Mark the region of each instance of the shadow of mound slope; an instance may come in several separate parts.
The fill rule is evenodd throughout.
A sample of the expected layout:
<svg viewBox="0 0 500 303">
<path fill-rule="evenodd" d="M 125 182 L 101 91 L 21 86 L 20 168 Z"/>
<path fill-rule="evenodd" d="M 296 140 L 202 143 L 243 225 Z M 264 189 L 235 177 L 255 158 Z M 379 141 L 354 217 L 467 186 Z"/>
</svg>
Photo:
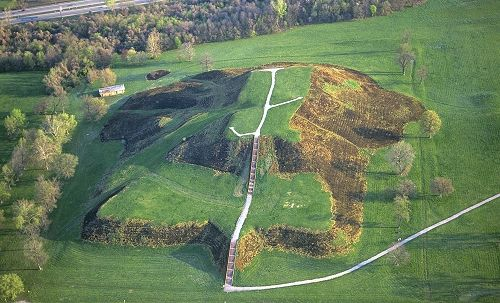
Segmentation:
<svg viewBox="0 0 500 303">
<path fill-rule="evenodd" d="M 127 101 L 121 106 L 117 112 L 107 123 L 101 132 L 101 141 L 118 140 L 124 140 L 125 144 L 124 155 L 128 155 L 141 150 L 149 145 L 162 135 L 174 131 L 185 123 L 196 114 L 213 110 L 230 105 L 235 103 L 250 74 L 248 70 L 237 70 L 212 71 L 196 75 L 174 84 L 164 87 L 160 87 L 137 93 L 129 97 Z"/>
<path fill-rule="evenodd" d="M 240 175 L 244 168 L 246 161 L 250 156 L 251 150 L 251 141 L 233 141 L 226 139 L 224 133 L 227 128 L 232 115 L 228 115 L 223 118 L 213 122 L 202 131 L 188 138 L 182 143 L 170 151 L 166 157 L 167 161 L 184 162 L 212 168 L 216 170 L 228 172 Z"/>
</svg>

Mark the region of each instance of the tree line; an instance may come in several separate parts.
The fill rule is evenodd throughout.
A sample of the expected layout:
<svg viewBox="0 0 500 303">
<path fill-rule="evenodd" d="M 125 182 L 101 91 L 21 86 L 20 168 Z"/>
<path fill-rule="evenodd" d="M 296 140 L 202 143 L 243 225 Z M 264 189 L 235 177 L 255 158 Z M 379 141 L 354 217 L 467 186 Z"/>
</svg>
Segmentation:
<svg viewBox="0 0 500 303">
<path fill-rule="evenodd" d="M 331 22 L 389 14 L 393 11 L 424 2 L 420 0 L 270 0 L 260 1 L 238 0 L 217 0 L 211 1 L 199 0 L 187 1 L 176 0 L 155 4 L 114 10 L 106 13 L 83 15 L 76 19 L 69 19 L 2 26 L 0 30 L 0 71 L 43 70 L 53 67 L 63 61 L 71 69 L 76 69 L 85 74 L 88 68 L 104 68 L 110 65 L 113 53 L 122 53 L 133 49 L 137 52 L 146 52 L 148 48 L 148 40 L 152 32 L 157 38 L 157 48 L 154 52 L 180 48 L 183 43 L 199 43 L 230 40 L 272 33 L 294 26 L 307 24 Z"/>
</svg>

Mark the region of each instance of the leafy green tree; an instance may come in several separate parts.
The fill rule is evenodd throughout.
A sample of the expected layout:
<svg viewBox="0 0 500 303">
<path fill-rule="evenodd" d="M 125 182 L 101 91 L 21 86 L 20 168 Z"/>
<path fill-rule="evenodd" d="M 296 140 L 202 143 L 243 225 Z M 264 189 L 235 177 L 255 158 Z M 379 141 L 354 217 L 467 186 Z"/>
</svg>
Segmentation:
<svg viewBox="0 0 500 303">
<path fill-rule="evenodd" d="M 369 8 L 370 8 L 371 16 L 376 16 L 377 10 L 377 6 L 372 4 Z"/>
<path fill-rule="evenodd" d="M 2 204 L 10 199 L 11 196 L 10 189 L 7 183 L 3 181 L 0 181 L 0 204 Z"/>
<path fill-rule="evenodd" d="M 28 235 L 34 235 L 38 234 L 40 230 L 43 226 L 46 221 L 46 214 L 43 207 L 35 204 L 34 202 L 29 200 L 22 199 L 15 202 L 13 209 L 14 211 L 14 223 L 16 228 L 20 230 L 24 233 Z"/>
<path fill-rule="evenodd" d="M 88 120 L 97 121 L 101 119 L 107 112 L 109 108 L 109 106 L 103 98 L 98 98 L 86 97 L 83 101 L 83 106 L 85 118 Z"/>
<path fill-rule="evenodd" d="M 16 176 L 14 172 L 10 163 L 9 163 L 2 165 L 2 176 L 4 181 L 7 185 L 9 189 L 16 184 Z"/>
<path fill-rule="evenodd" d="M 55 180 L 46 180 L 43 176 L 39 176 L 35 184 L 35 198 L 37 202 L 45 208 L 45 212 L 49 213 L 57 207 L 57 201 L 60 196 L 60 187 L 59 183 Z"/>
<path fill-rule="evenodd" d="M 395 169 L 398 174 L 403 175 L 407 175 L 411 169 L 415 155 L 414 151 L 411 145 L 403 141 L 400 141 L 392 146 L 389 151 L 387 155 L 387 159 L 390 165 Z"/>
<path fill-rule="evenodd" d="M 50 116 L 46 116 L 43 123 L 43 127 L 46 134 L 50 136 L 54 141 L 60 144 L 66 143 L 70 141 L 72 133 L 77 124 L 76 119 L 74 115 L 70 115 L 66 113 L 61 113 L 59 114 Z"/>
<path fill-rule="evenodd" d="M 57 155 L 61 154 L 61 144 L 45 134 L 42 130 L 34 130 L 32 145 L 33 147 L 33 161 L 35 165 L 43 167 L 47 170 L 51 167 L 54 160 Z"/>
<path fill-rule="evenodd" d="M 114 10 L 114 9 L 116 5 L 116 0 L 105 0 L 105 2 L 106 6 L 107 6 L 113 10 Z"/>
<path fill-rule="evenodd" d="M 4 125 L 6 129 L 8 137 L 14 138 L 21 134 L 23 130 L 26 125 L 26 117 L 25 115 L 20 109 L 14 108 L 11 112 L 4 120 Z"/>
<path fill-rule="evenodd" d="M 285 0 L 272 0 L 271 4 L 274 11 L 277 17 L 276 22 L 277 26 L 279 23 L 279 22 L 285 18 L 287 11 L 287 4 Z"/>
<path fill-rule="evenodd" d="M 14 301 L 18 295 L 24 292 L 24 285 L 22 279 L 18 275 L 13 273 L 5 274 L 0 277 L 0 299 L 3 299 L 5 301 Z"/>
<path fill-rule="evenodd" d="M 160 56 L 161 52 L 161 39 L 160 35 L 156 29 L 153 29 L 153 30 L 148 36 L 146 48 L 147 53 L 149 54 L 150 58 L 155 59 L 156 59 Z"/>
<path fill-rule="evenodd" d="M 423 132 L 427 134 L 430 138 L 437 133 L 440 129 L 442 125 L 442 122 L 439 116 L 436 112 L 431 110 L 428 110 L 423 113 L 420 123 L 421 128 Z"/>
<path fill-rule="evenodd" d="M 5 217 L 5 212 L 2 208 L 0 211 L 0 228 L 2 227 L 4 223 L 6 218 Z"/>
<path fill-rule="evenodd" d="M 408 198 L 404 196 L 397 195 L 394 199 L 395 215 L 395 217 L 398 223 L 398 228 L 400 227 L 403 222 L 409 223 L 410 219 L 410 204 Z"/>
<path fill-rule="evenodd" d="M 52 164 L 52 170 L 55 174 L 58 179 L 68 179 L 74 176 L 76 167 L 78 164 L 78 157 L 74 155 L 66 153 L 58 155 Z"/>
<path fill-rule="evenodd" d="M 431 182 L 430 187 L 431 193 L 438 195 L 441 197 L 449 195 L 454 192 L 454 188 L 451 180 L 447 178 L 441 177 L 435 177 Z"/>
<path fill-rule="evenodd" d="M 45 252 L 42 239 L 38 236 L 33 236 L 35 237 L 30 237 L 25 241 L 24 246 L 24 254 L 27 259 L 31 261 L 37 265 L 39 270 L 42 270 L 42 266 L 44 266 L 48 259 L 48 254 Z"/>
</svg>

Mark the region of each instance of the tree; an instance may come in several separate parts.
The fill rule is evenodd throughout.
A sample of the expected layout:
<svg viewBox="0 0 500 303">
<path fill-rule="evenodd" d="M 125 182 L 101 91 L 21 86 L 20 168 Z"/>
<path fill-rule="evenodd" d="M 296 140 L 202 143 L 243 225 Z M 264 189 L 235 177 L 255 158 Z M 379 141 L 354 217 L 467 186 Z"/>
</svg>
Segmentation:
<svg viewBox="0 0 500 303">
<path fill-rule="evenodd" d="M 213 59 L 208 53 L 204 53 L 201 60 L 200 61 L 201 66 L 204 71 L 210 71 L 213 67 Z"/>
<path fill-rule="evenodd" d="M 66 95 L 66 91 L 61 83 L 63 82 L 64 78 L 68 73 L 67 69 L 65 69 L 64 64 L 60 63 L 49 70 L 48 74 L 44 76 L 43 81 L 46 87 L 48 92 L 54 96 L 61 96 Z"/>
<path fill-rule="evenodd" d="M 396 195 L 403 196 L 405 196 L 409 198 L 413 198 L 416 196 L 417 190 L 416 186 L 413 181 L 409 180 L 410 179 L 405 179 L 398 184 L 395 189 Z"/>
<path fill-rule="evenodd" d="M 441 197 L 446 196 L 454 192 L 454 188 L 451 180 L 443 177 L 435 177 L 431 182 L 430 187 L 431 193 L 438 195 Z"/>
<path fill-rule="evenodd" d="M 83 106 L 85 118 L 88 120 L 97 121 L 101 119 L 107 112 L 109 108 L 109 106 L 103 98 L 98 98 L 86 97 L 83 101 Z"/>
<path fill-rule="evenodd" d="M 272 0 L 271 4 L 274 11 L 277 17 L 276 20 L 276 25 L 279 25 L 279 22 L 285 18 L 287 10 L 287 4 L 285 0 Z"/>
<path fill-rule="evenodd" d="M 404 246 L 399 246 L 399 247 L 393 250 L 389 253 L 388 254 L 388 259 L 390 263 L 397 267 L 404 265 L 408 263 L 410 259 L 410 254 L 409 254 Z"/>
<path fill-rule="evenodd" d="M 76 119 L 74 115 L 70 115 L 66 113 L 62 113 L 50 116 L 46 116 L 43 125 L 44 130 L 46 134 L 50 136 L 56 143 L 63 144 L 69 142 L 72 133 L 77 124 Z"/>
<path fill-rule="evenodd" d="M 52 165 L 52 169 L 58 179 L 69 179 L 74 175 L 76 167 L 78 164 L 78 157 L 74 155 L 66 153 L 64 153 L 57 156 Z"/>
<path fill-rule="evenodd" d="M 157 59 L 161 53 L 161 39 L 160 35 L 156 29 L 156 27 L 148 36 L 146 50 L 149 55 L 151 59 Z"/>
<path fill-rule="evenodd" d="M 5 212 L 2 208 L 0 211 L 0 228 L 2 227 L 5 221 Z"/>
<path fill-rule="evenodd" d="M 36 105 L 34 108 L 34 112 L 41 115 L 41 114 L 45 114 L 54 115 L 61 112 L 64 112 L 66 107 L 67 107 L 69 101 L 66 95 L 62 95 L 60 96 L 49 96 L 43 99 L 38 103 Z"/>
<path fill-rule="evenodd" d="M 57 142 L 53 139 L 46 135 L 43 131 L 39 130 L 35 130 L 33 137 L 33 159 L 36 165 L 43 166 L 48 171 L 52 163 L 57 155 L 61 154 L 61 144 Z"/>
<path fill-rule="evenodd" d="M 38 266 L 39 270 L 42 270 L 42 266 L 47 262 L 48 256 L 44 249 L 42 240 L 38 235 L 33 237 L 29 237 L 26 241 L 24 245 L 24 254 L 27 259 L 33 262 Z"/>
<path fill-rule="evenodd" d="M 372 16 L 376 16 L 377 10 L 377 6 L 373 4 L 372 5 L 371 4 L 369 8 L 370 8 L 371 17 Z"/>
<path fill-rule="evenodd" d="M 405 75 L 406 75 L 406 71 L 408 67 L 415 59 L 415 55 L 411 52 L 399 52 L 398 55 L 397 60 L 402 70 L 402 74 Z"/>
<path fill-rule="evenodd" d="M 14 138 L 21 134 L 26 124 L 26 117 L 24 113 L 22 113 L 20 109 L 14 108 L 11 112 L 9 116 L 7 116 L 4 120 L 4 125 L 7 131 L 8 136 L 12 138 Z"/>
<path fill-rule="evenodd" d="M 416 72 L 420 83 L 423 83 L 426 79 L 428 75 L 428 68 L 425 66 L 421 66 Z"/>
<path fill-rule="evenodd" d="M 1 181 L 0 184 L 0 204 L 2 204 L 8 200 L 11 196 L 10 189 L 7 183 L 3 181 Z"/>
<path fill-rule="evenodd" d="M 106 7 L 107 5 L 110 9 L 114 10 L 116 4 L 116 0 L 105 0 Z"/>
<path fill-rule="evenodd" d="M 28 235 L 35 235 L 39 232 L 43 225 L 46 220 L 45 218 L 46 214 L 42 206 L 36 205 L 33 201 L 22 199 L 15 202 L 13 207 L 14 213 L 14 223 L 16 228 L 20 230 L 24 233 Z"/>
<path fill-rule="evenodd" d="M 30 156 L 30 150 L 25 138 L 20 138 L 17 145 L 14 148 L 11 156 L 10 165 L 11 166 L 16 178 L 17 182 L 24 172 L 28 164 Z"/>
<path fill-rule="evenodd" d="M 106 68 L 102 70 L 101 73 L 102 82 L 104 86 L 110 86 L 115 84 L 116 82 L 117 77 L 115 72 L 113 72 L 111 68 Z"/>
<path fill-rule="evenodd" d="M 414 151 L 411 145 L 403 141 L 400 141 L 391 147 L 387 155 L 387 159 L 390 165 L 395 169 L 398 174 L 403 175 L 407 175 L 411 169 L 415 155 Z"/>
<path fill-rule="evenodd" d="M 382 1 L 381 15 L 386 16 L 392 13 L 392 8 L 390 2 L 387 0 L 383 2 Z"/>
<path fill-rule="evenodd" d="M 24 292 L 24 285 L 21 278 L 17 274 L 12 273 L 8 274 L 0 275 L 0 299 L 3 299 L 5 301 L 14 301 L 18 295 Z"/>
<path fill-rule="evenodd" d="M 396 220 L 398 223 L 398 228 L 401 228 L 400 227 L 403 221 L 404 222 L 408 223 L 410 219 L 410 204 L 408 198 L 405 196 L 402 196 L 398 195 L 394 198 L 395 214 L 394 212 Z"/>
<path fill-rule="evenodd" d="M 193 45 L 189 42 L 186 42 L 182 44 L 180 50 L 179 49 L 178 59 L 181 61 L 192 61 L 193 58 L 195 53 Z"/>
<path fill-rule="evenodd" d="M 434 111 L 430 110 L 426 110 L 423 114 L 420 123 L 421 128 L 423 132 L 427 134 L 430 138 L 437 133 L 440 129 L 442 125 L 442 122 L 438 114 Z"/>
<path fill-rule="evenodd" d="M 54 180 L 46 180 L 43 176 L 39 176 L 35 184 L 35 198 L 38 203 L 43 206 L 46 212 L 49 213 L 57 207 L 57 201 L 60 196 L 60 186 L 58 181 Z"/>
<path fill-rule="evenodd" d="M 15 185 L 16 181 L 16 177 L 14 172 L 10 163 L 9 163 L 2 165 L 2 176 L 5 183 L 7 184 L 8 188 L 10 188 Z"/>
</svg>

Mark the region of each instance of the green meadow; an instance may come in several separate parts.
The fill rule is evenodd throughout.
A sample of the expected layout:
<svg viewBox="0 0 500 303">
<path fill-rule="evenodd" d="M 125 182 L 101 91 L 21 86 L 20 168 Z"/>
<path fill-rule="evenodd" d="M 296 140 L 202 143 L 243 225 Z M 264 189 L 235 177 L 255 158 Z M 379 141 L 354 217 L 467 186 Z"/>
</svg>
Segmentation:
<svg viewBox="0 0 500 303">
<path fill-rule="evenodd" d="M 51 216 L 52 225 L 44 235 L 50 259 L 42 272 L 22 257 L 22 239 L 9 221 L 0 231 L 0 273 L 15 272 L 23 277 L 28 291 L 23 296 L 31 302 L 253 302 L 444 302 L 496 302 L 500 297 L 499 204 L 495 201 L 410 243 L 407 248 L 410 254 L 409 265 L 394 267 L 383 259 L 340 279 L 317 284 L 270 291 L 225 294 L 222 290 L 223 276 L 214 265 L 206 248 L 194 245 L 163 248 L 109 246 L 84 242 L 79 239 L 83 216 L 100 201 L 93 197 L 97 189 L 109 190 L 129 180 L 129 187 L 101 209 L 101 214 L 129 217 L 131 213 L 162 223 L 172 223 L 182 218 L 197 220 L 214 218 L 229 235 L 244 201 L 232 194 L 239 178 L 227 174 L 217 175 L 210 169 L 181 164 L 167 164 L 164 155 L 182 140 L 230 112 L 236 112 L 231 123 L 240 132 L 252 131 L 259 108 L 265 100 L 270 84 L 270 73 L 253 72 L 235 108 L 215 110 L 195 117 L 175 131 L 160 138 L 148 148 L 128 159 L 120 159 L 121 142 L 102 143 L 98 135 L 106 121 L 124 100 L 123 95 L 107 99 L 113 104 L 107 116 L 98 123 L 80 121 L 72 141 L 64 149 L 78 155 L 80 160 L 75 177 L 65 184 L 58 207 Z M 363 232 L 360 240 L 348 254 L 324 259 L 315 259 L 278 251 L 265 251 L 256 257 L 248 268 L 236 274 L 234 284 L 238 286 L 262 285 L 314 278 L 342 271 L 386 248 L 401 236 L 407 236 L 498 192 L 500 188 L 500 79 L 498 75 L 500 40 L 500 2 L 493 0 L 429 0 L 426 4 L 389 16 L 346 22 L 298 27 L 282 33 L 240 40 L 196 46 L 197 56 L 208 53 L 214 57 L 215 68 L 250 67 L 277 62 L 330 63 L 358 70 L 374 78 L 382 87 L 416 97 L 442 117 L 444 127 L 431 139 L 423 138 L 416 124 L 407 125 L 405 140 L 414 146 L 417 156 L 409 176 L 417 185 L 420 195 L 411 202 L 411 219 L 398 235 L 391 196 L 386 191 L 402 180 L 391 173 L 384 159 L 385 149 L 372 154 L 368 171 L 368 191 L 364 206 Z M 309 200 L 307 207 L 290 209 L 282 207 L 290 188 L 302 193 L 301 186 L 310 187 L 309 197 L 327 198 L 312 175 L 298 175 L 293 181 L 264 176 L 257 181 L 255 199 L 249 214 L 247 226 L 271 224 L 272 219 L 323 229 L 329 218 L 305 215 L 323 214 L 322 206 L 306 196 L 291 196 L 290 201 Z M 166 52 L 158 59 L 141 66 L 128 66 L 117 61 L 113 68 L 118 76 L 118 83 L 125 83 L 127 95 L 154 87 L 169 84 L 202 71 L 198 62 L 178 62 L 175 52 Z M 40 72 L 0 73 L 0 118 L 4 118 L 14 106 L 27 112 L 31 127 L 40 123 L 32 112 L 33 105 L 45 95 Z M 300 96 L 307 91 L 310 69 L 294 68 L 278 72 L 273 104 Z M 413 72 L 403 76 L 395 60 L 402 33 L 410 30 L 412 45 L 417 56 L 414 70 L 424 64 L 429 70 L 429 76 L 421 85 Z M 262 134 L 277 135 L 291 141 L 298 140 L 298 134 L 287 128 L 289 118 L 302 101 L 271 109 Z M 429 181 L 438 175 L 452 179 L 456 191 L 448 197 L 438 198 L 429 194 Z M 15 199 L 33 197 L 28 173 L 15 189 L 11 201 L 0 205 L 11 216 L 10 206 Z M 0 165 L 6 162 L 15 143 L 7 138 L 4 129 L 0 128 Z M 170 76 L 154 81 L 144 81 L 145 73 L 161 68 L 171 70 Z M 78 95 L 86 88 L 77 88 L 72 94 L 70 110 L 81 117 Z M 164 201 L 175 201 L 179 207 L 168 205 Z M 170 216 L 158 216 L 159 211 L 169 212 Z M 128 211 L 137 203 L 147 203 Z"/>
</svg>

